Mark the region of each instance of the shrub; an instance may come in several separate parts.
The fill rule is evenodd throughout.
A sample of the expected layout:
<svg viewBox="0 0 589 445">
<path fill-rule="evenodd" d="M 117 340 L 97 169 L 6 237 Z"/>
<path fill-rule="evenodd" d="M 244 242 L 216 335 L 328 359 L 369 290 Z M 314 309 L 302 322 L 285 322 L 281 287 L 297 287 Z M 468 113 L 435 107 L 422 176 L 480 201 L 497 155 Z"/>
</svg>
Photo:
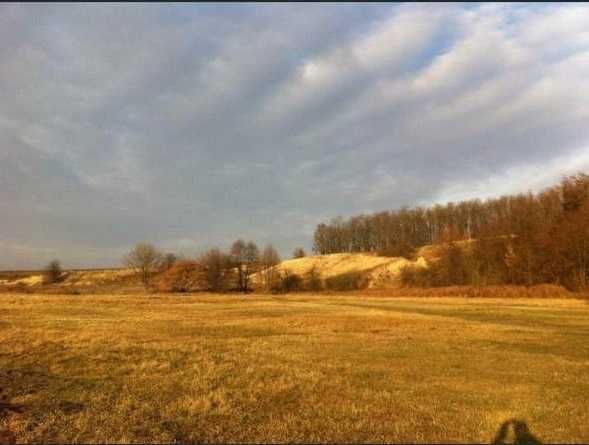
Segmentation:
<svg viewBox="0 0 589 445">
<path fill-rule="evenodd" d="M 191 292 L 207 290 L 208 286 L 204 268 L 198 263 L 194 261 L 182 261 L 176 263 L 169 269 L 161 274 L 157 283 L 157 287 L 160 292 Z"/>
<path fill-rule="evenodd" d="M 305 274 L 305 289 L 312 291 L 319 291 L 323 289 L 323 284 L 320 275 L 315 266 L 314 266 Z"/>
<path fill-rule="evenodd" d="M 267 245 L 262 252 L 260 259 L 260 264 L 261 268 L 259 276 L 261 279 L 261 284 L 264 290 L 267 291 L 271 289 L 273 284 L 277 277 L 277 271 L 276 266 L 281 262 L 280 257 L 278 253 L 275 248 L 271 245 Z"/>
<path fill-rule="evenodd" d="M 417 267 L 410 265 L 406 265 L 400 269 L 400 280 L 402 285 L 408 287 L 430 287 L 432 280 L 431 273 L 430 269 L 422 267 Z"/>
<path fill-rule="evenodd" d="M 177 256 L 173 253 L 168 253 L 164 255 L 163 255 L 162 259 L 161 266 L 163 270 L 167 270 L 171 268 L 178 260 Z"/>
<path fill-rule="evenodd" d="M 399 295 L 410 297 L 468 297 L 491 298 L 502 298 L 506 299 L 513 298 L 572 298 L 577 296 L 561 286 L 546 284 L 528 287 L 519 285 L 500 285 L 472 286 L 418 287 L 405 288 L 399 291 Z"/>
<path fill-rule="evenodd" d="M 272 285 L 271 291 L 274 293 L 286 293 L 299 291 L 303 289 L 303 281 L 299 275 L 291 273 L 287 271 L 283 271 L 282 273 L 278 274 L 278 277 Z"/>
<path fill-rule="evenodd" d="M 416 253 L 416 249 L 408 243 L 400 243 L 402 244 L 395 245 L 385 249 L 380 250 L 377 252 L 379 256 L 394 257 L 402 257 L 408 259 L 413 259 Z"/>
<path fill-rule="evenodd" d="M 203 253 L 199 258 L 199 263 L 204 267 L 208 290 L 219 292 L 224 291 L 236 285 L 233 271 L 233 267 L 230 256 L 222 252 L 218 248 L 213 248 Z"/>
<path fill-rule="evenodd" d="M 462 286 L 473 284 L 477 285 L 481 284 L 480 275 L 480 266 L 474 258 L 471 252 L 466 252 L 456 243 L 449 243 L 437 247 L 437 258 L 433 259 L 426 268 L 409 265 L 401 269 L 400 278 L 401 282 L 404 286 L 415 287 L 429 287 Z"/>
<path fill-rule="evenodd" d="M 325 288 L 330 290 L 341 291 L 357 290 L 361 289 L 366 288 L 368 283 L 365 277 L 359 272 L 350 272 L 342 274 L 336 276 L 325 279 Z"/>
<path fill-rule="evenodd" d="M 303 258 L 307 256 L 305 251 L 302 247 L 298 247 L 294 249 L 293 254 L 293 258 L 295 259 L 299 258 Z"/>
<path fill-rule="evenodd" d="M 52 260 L 46 267 L 44 272 L 43 279 L 44 284 L 53 284 L 59 282 L 62 276 L 62 271 L 60 263 L 58 260 Z"/>
</svg>

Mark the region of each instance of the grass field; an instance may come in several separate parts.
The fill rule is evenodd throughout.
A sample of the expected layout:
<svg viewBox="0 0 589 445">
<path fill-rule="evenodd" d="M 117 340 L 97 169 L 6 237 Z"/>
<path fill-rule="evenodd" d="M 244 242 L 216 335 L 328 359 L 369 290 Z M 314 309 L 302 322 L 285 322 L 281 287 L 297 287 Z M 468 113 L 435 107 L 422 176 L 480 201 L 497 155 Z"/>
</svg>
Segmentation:
<svg viewBox="0 0 589 445">
<path fill-rule="evenodd" d="M 543 300 L 431 298 L 391 298 L 347 295 L 237 296 L 57 296 L 0 294 L 0 429 L 7 438 L 22 442 L 164 442 L 183 441 L 232 442 L 492 442 L 503 421 L 516 417 L 526 422 L 531 433 L 542 442 L 589 442 L 589 304 L 582 300 Z"/>
</svg>

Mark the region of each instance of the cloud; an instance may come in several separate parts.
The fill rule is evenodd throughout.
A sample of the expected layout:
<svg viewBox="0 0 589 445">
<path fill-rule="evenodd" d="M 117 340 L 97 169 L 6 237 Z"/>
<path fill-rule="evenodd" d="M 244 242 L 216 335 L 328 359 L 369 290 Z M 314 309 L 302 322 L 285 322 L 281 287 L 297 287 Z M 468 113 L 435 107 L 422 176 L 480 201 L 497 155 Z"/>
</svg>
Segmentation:
<svg viewBox="0 0 589 445">
<path fill-rule="evenodd" d="M 0 13 L 0 268 L 40 267 L 53 255 L 69 266 L 114 265 L 129 246 L 144 239 L 189 254 L 213 245 L 225 247 L 238 236 L 274 243 L 285 256 L 298 244 L 310 248 L 314 225 L 333 216 L 541 188 L 558 180 L 563 173 L 587 168 L 589 101 L 589 6 L 581 4 L 385 5 L 184 5 L 121 4 L 49 5 L 3 4 Z"/>
</svg>

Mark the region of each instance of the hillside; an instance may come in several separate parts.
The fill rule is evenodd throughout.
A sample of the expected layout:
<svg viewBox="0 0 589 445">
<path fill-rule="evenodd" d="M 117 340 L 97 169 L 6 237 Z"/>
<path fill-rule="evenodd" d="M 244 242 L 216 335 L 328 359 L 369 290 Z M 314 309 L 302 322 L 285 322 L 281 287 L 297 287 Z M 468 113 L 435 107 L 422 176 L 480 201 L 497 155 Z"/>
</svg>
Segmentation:
<svg viewBox="0 0 589 445">
<path fill-rule="evenodd" d="M 427 267 L 426 260 L 420 255 L 416 261 L 412 261 L 399 257 L 384 257 L 363 253 L 341 253 L 337 254 L 320 255 L 288 260 L 284 261 L 277 266 L 278 271 L 304 276 L 309 274 L 314 268 L 321 280 L 351 273 L 359 273 L 365 276 L 369 288 L 392 287 L 399 286 L 400 272 L 403 267 L 410 265 L 418 267 Z"/>
<path fill-rule="evenodd" d="M 399 284 L 400 271 L 404 266 L 411 265 L 418 267 L 428 267 L 425 258 L 429 258 L 433 253 L 430 248 L 423 251 L 423 255 L 419 256 L 417 262 L 398 257 L 383 257 L 367 253 L 347 253 L 312 256 L 284 261 L 277 266 L 277 270 L 281 272 L 287 272 L 305 277 L 313 268 L 322 280 L 350 273 L 360 273 L 365 278 L 369 288 L 394 287 Z M 99 269 L 97 270 L 72 270 L 64 272 L 64 279 L 54 286 L 68 288 L 81 287 L 85 288 L 90 287 L 96 288 L 123 285 L 127 285 L 136 280 L 131 270 L 127 269 Z M 42 285 L 43 276 L 41 271 L 32 271 L 25 273 L 0 274 L 0 285 L 9 286 L 22 286 L 32 288 Z M 258 282 L 259 277 L 257 273 L 253 278 L 254 283 Z"/>
<path fill-rule="evenodd" d="M 319 278 L 323 280 L 351 273 L 359 273 L 369 288 L 383 288 L 398 287 L 400 283 L 400 272 L 404 266 L 425 267 L 439 258 L 440 245 L 428 245 L 416 250 L 416 260 L 410 260 L 400 257 L 391 257 L 379 256 L 373 253 L 343 253 L 309 256 L 302 258 L 285 260 L 275 267 L 280 274 L 286 272 L 304 277 L 314 269 Z M 131 269 L 117 268 L 112 269 L 97 269 L 71 270 L 65 271 L 62 281 L 53 286 L 67 289 L 80 288 L 108 288 L 112 290 L 118 287 L 139 284 Z M 0 272 L 0 286 L 19 286 L 29 288 L 34 288 L 42 285 L 43 279 L 42 271 L 33 271 L 11 272 Z M 252 278 L 254 286 L 260 283 L 260 274 L 254 274 Z M 463 241 L 456 243 L 463 248 L 467 248 L 469 241 Z"/>
<path fill-rule="evenodd" d="M 133 273 L 130 269 L 90 269 L 88 270 L 73 270 L 65 271 L 61 282 L 56 285 L 61 286 L 68 287 L 81 286 L 91 287 L 100 286 L 109 286 L 127 283 L 134 280 Z M 31 287 L 43 284 L 43 276 L 42 271 L 30 271 L 28 272 L 8 272 L 0 273 L 0 285 L 11 286 L 24 286 Z"/>
</svg>

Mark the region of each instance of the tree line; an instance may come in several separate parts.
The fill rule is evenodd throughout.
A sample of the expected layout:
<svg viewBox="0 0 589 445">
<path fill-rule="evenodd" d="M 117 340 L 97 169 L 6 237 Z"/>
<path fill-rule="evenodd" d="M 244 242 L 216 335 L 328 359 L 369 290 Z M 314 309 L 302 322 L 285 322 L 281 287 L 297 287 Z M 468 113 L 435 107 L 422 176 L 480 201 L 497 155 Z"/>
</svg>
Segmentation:
<svg viewBox="0 0 589 445">
<path fill-rule="evenodd" d="M 280 255 L 270 243 L 261 250 L 255 242 L 239 239 L 231 245 L 229 250 L 225 252 L 218 248 L 213 248 L 203 252 L 195 258 L 179 258 L 170 253 L 165 254 L 150 243 L 138 243 L 123 259 L 123 265 L 133 270 L 146 288 L 152 286 L 154 277 L 158 276 L 157 287 L 163 291 L 183 291 L 206 290 L 216 292 L 233 291 L 248 292 L 252 290 L 252 276 L 259 272 L 259 285 L 268 291 L 280 284 L 284 278 L 275 268 L 281 261 Z M 299 247 L 294 250 L 293 259 L 306 256 L 305 250 Z"/>
<path fill-rule="evenodd" d="M 561 284 L 572 290 L 586 289 L 589 284 L 589 175 L 580 173 L 564 177 L 559 184 L 537 193 L 513 194 L 483 201 L 478 199 L 427 207 L 406 208 L 356 216 L 346 219 L 339 217 L 318 225 L 315 229 L 313 251 L 318 254 L 349 252 L 374 252 L 381 255 L 413 257 L 417 248 L 431 244 L 439 246 L 440 260 L 428 270 L 407 271 L 406 282 L 427 286 L 436 286 L 458 284 L 516 284 L 531 285 L 545 283 Z"/>
</svg>

